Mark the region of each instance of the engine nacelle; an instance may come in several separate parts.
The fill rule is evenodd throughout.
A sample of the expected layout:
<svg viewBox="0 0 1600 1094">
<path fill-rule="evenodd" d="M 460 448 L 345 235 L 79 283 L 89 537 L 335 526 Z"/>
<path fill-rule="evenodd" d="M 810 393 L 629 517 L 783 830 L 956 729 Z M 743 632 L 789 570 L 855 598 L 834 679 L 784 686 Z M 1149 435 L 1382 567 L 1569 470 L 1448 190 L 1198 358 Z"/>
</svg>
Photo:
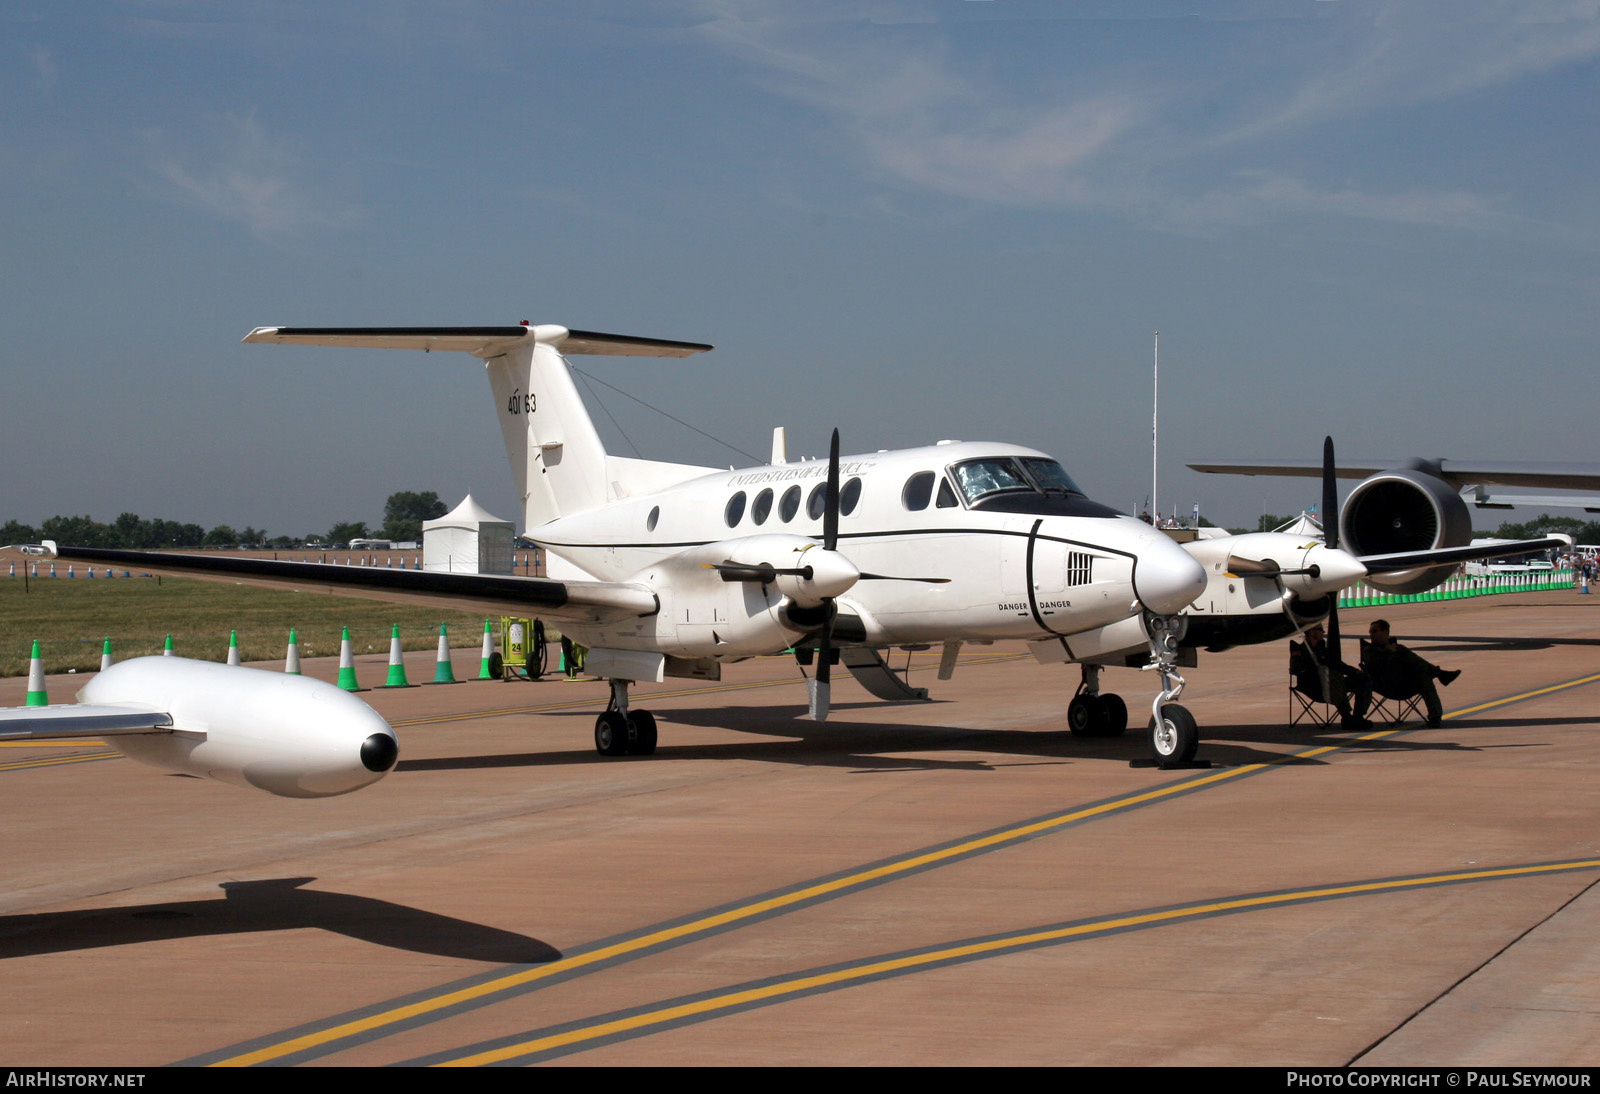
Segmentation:
<svg viewBox="0 0 1600 1094">
<path fill-rule="evenodd" d="M 630 580 L 650 586 L 662 601 L 656 638 L 661 651 L 677 657 L 733 659 L 781 651 L 812 629 L 789 618 L 795 601 L 790 594 L 808 592 L 806 579 L 775 574 L 769 582 L 745 578 L 730 580 L 718 566 L 790 568 L 800 567 L 803 554 L 824 553 L 809 537 L 780 534 L 765 534 L 721 541 L 685 550 L 633 576 Z"/>
<path fill-rule="evenodd" d="M 1341 547 L 1359 556 L 1468 545 L 1472 539 L 1471 514 L 1454 487 L 1427 471 L 1427 463 L 1418 460 L 1419 466 L 1393 469 L 1367 478 L 1352 491 L 1342 508 L 1340 523 Z M 1367 579 L 1371 584 L 1395 593 L 1410 594 L 1425 591 L 1443 582 L 1451 574 L 1448 566 L 1375 575 Z"/>
<path fill-rule="evenodd" d="M 344 794 L 377 782 L 396 765 L 399 745 L 390 726 L 372 707 L 331 684 L 305 677 L 180 658 L 153 656 L 119 662 L 95 676 L 77 695 L 78 703 L 167 712 L 173 719 L 172 733 L 106 737 L 108 743 L 130 758 L 172 772 L 210 778 L 287 797 L 308 798 Z"/>
</svg>

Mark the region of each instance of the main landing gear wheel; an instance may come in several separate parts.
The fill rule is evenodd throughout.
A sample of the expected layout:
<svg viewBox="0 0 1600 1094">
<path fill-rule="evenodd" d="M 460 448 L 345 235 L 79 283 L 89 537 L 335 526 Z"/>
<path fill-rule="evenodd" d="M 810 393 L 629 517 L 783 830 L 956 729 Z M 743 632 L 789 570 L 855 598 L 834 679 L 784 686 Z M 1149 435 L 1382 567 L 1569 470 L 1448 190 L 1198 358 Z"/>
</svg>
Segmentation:
<svg viewBox="0 0 1600 1094">
<path fill-rule="evenodd" d="M 645 710 L 630 711 L 628 718 L 630 726 L 630 751 L 636 755 L 652 755 L 657 749 L 657 725 L 653 714 Z"/>
<path fill-rule="evenodd" d="M 595 725 L 594 736 L 596 751 L 605 756 L 620 756 L 628 754 L 630 736 L 627 716 L 617 710 L 608 710 L 598 716 Z"/>
<path fill-rule="evenodd" d="M 1099 695 L 1103 713 L 1104 735 L 1108 737 L 1117 737 L 1123 735 L 1127 727 L 1128 719 L 1128 712 L 1126 704 L 1120 695 L 1112 693 Z"/>
<path fill-rule="evenodd" d="M 1158 767 L 1165 769 L 1181 766 L 1192 761 L 1198 746 L 1198 728 L 1193 716 L 1183 707 L 1174 703 L 1164 703 L 1162 707 L 1162 725 L 1158 726 L 1154 717 L 1150 721 L 1151 745 L 1152 755 Z"/>
<path fill-rule="evenodd" d="M 1081 694 L 1071 700 L 1067 713 L 1067 720 L 1070 731 L 1074 736 L 1083 738 L 1104 736 L 1104 711 L 1098 697 Z"/>
<path fill-rule="evenodd" d="M 1113 694 L 1079 694 L 1070 702 L 1067 714 L 1069 728 L 1074 736 L 1086 738 L 1111 737 L 1120 736 L 1125 732 L 1127 724 L 1127 708 L 1120 696 Z"/>
<path fill-rule="evenodd" d="M 595 725 L 595 745 L 597 752 L 605 756 L 651 755 L 656 751 L 658 735 L 656 720 L 651 712 L 643 710 L 634 710 L 625 714 L 616 710 L 608 710 L 598 716 Z"/>
</svg>

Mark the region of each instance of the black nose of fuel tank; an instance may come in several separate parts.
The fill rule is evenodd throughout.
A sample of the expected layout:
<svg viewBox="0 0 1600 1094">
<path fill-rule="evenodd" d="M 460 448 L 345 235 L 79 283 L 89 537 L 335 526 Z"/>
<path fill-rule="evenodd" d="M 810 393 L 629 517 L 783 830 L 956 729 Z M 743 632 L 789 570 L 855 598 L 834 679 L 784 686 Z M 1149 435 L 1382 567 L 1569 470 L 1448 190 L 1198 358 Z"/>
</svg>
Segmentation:
<svg viewBox="0 0 1600 1094">
<path fill-rule="evenodd" d="M 393 736 L 383 733 L 374 733 L 363 742 L 360 751 L 361 762 L 369 770 L 375 772 L 384 772 L 393 768 L 398 756 L 398 743 Z"/>
</svg>

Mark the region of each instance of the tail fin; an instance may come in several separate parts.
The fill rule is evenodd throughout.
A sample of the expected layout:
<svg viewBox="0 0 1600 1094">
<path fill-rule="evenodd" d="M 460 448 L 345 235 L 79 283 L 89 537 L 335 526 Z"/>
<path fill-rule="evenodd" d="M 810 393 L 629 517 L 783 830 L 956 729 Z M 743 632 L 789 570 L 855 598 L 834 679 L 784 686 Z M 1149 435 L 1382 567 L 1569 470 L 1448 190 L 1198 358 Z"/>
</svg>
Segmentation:
<svg viewBox="0 0 1600 1094">
<path fill-rule="evenodd" d="M 614 495 L 634 492 L 630 480 L 651 481 L 689 478 L 709 470 L 684 466 L 680 475 L 665 473 L 672 466 L 608 457 L 561 354 L 591 354 L 682 357 L 712 349 L 710 345 L 573 330 L 554 325 L 510 327 L 366 328 L 257 328 L 244 338 L 244 342 L 464 351 L 484 360 L 517 490 L 523 504 L 524 530 L 530 533 L 553 519 L 600 507 Z"/>
</svg>

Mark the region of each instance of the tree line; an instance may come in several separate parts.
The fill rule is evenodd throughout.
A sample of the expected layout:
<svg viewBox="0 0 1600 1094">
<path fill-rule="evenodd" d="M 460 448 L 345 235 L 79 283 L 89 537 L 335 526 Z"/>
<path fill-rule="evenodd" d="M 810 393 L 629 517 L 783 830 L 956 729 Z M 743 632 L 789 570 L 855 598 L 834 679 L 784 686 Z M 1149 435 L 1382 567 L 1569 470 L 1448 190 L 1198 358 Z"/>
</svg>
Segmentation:
<svg viewBox="0 0 1600 1094">
<path fill-rule="evenodd" d="M 311 543 L 346 543 L 359 538 L 382 538 L 397 542 L 420 541 L 423 521 L 443 516 L 448 509 L 434 491 L 406 492 L 391 494 L 386 502 L 382 526 L 371 530 L 365 521 L 340 521 L 325 533 L 315 532 L 303 536 L 271 535 L 265 530 L 247 526 L 240 531 L 224 523 L 208 529 L 201 525 L 160 519 L 146 520 L 131 512 L 123 513 L 110 523 L 97 522 L 89 516 L 52 516 L 36 527 L 11 519 L 0 527 L 0 544 L 35 543 L 48 538 L 64 545 L 105 548 L 156 549 L 207 547 L 289 548 Z"/>
</svg>

